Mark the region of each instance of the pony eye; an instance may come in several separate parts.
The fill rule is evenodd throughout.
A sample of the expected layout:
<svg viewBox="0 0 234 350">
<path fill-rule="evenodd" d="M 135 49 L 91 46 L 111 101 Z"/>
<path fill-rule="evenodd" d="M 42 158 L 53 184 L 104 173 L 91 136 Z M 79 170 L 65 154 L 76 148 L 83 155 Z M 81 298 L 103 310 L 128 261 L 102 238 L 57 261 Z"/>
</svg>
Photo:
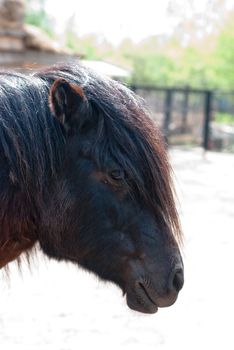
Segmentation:
<svg viewBox="0 0 234 350">
<path fill-rule="evenodd" d="M 115 180 L 123 180 L 125 176 L 124 171 L 120 169 L 114 169 L 116 170 L 112 170 L 109 175 L 110 175 L 111 178 Z"/>
</svg>

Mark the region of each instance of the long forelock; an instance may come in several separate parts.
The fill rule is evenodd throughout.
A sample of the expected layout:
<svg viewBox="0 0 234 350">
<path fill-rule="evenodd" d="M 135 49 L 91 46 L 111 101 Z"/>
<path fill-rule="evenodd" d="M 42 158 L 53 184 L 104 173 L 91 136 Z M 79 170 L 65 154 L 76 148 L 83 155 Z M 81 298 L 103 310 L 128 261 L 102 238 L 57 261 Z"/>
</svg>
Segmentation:
<svg viewBox="0 0 234 350">
<path fill-rule="evenodd" d="M 92 149 L 101 164 L 105 161 L 105 157 L 111 156 L 124 170 L 128 176 L 134 183 L 134 187 L 148 207 L 150 207 L 156 216 L 157 223 L 161 229 L 174 236 L 179 244 L 182 242 L 182 235 L 175 202 L 175 193 L 172 178 L 172 172 L 165 147 L 163 138 L 158 128 L 153 121 L 142 100 L 133 94 L 130 90 L 114 81 L 112 87 L 108 80 L 106 89 L 104 88 L 98 98 L 91 100 L 97 105 L 99 112 L 99 122 L 96 135 L 96 143 L 94 143 Z"/>
<path fill-rule="evenodd" d="M 93 145 L 93 151 L 102 163 L 105 157 L 108 153 L 121 165 L 134 182 L 136 188 L 139 193 L 147 205 L 154 211 L 159 226 L 173 234 L 179 243 L 183 240 L 175 202 L 175 195 L 172 178 L 172 173 L 168 157 L 160 131 L 152 120 L 148 111 L 145 107 L 144 101 L 123 85 L 111 79 L 101 77 L 95 73 L 79 65 L 70 65 L 68 66 L 58 66 L 38 74 L 43 79 L 54 81 L 53 80 L 60 77 L 77 84 L 82 88 L 90 104 L 90 107 L 95 106 L 95 113 L 99 113 L 96 141 Z"/>
<path fill-rule="evenodd" d="M 181 241 L 181 231 L 175 204 L 175 198 L 170 166 L 162 137 L 160 133 L 143 109 L 134 112 L 134 115 L 128 108 L 128 115 L 124 114 L 122 118 L 115 122 L 122 110 L 116 111 L 116 118 L 106 116 L 104 125 L 105 131 L 100 134 L 99 142 L 103 145 L 101 155 L 106 154 L 110 154 L 118 164 L 119 163 L 134 184 L 134 189 L 146 204 L 154 213 L 156 217 L 157 223 L 162 230 L 174 235 L 177 241 Z M 95 147 L 96 151 L 100 147 Z"/>
</svg>

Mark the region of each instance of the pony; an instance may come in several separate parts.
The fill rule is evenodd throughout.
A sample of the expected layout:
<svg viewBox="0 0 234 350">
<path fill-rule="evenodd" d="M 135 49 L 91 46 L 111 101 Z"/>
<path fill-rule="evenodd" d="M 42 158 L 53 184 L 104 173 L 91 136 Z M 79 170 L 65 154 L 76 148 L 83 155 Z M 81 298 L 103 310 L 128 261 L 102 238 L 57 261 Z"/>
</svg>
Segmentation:
<svg viewBox="0 0 234 350">
<path fill-rule="evenodd" d="M 152 120 L 144 102 L 126 87 L 117 81 L 100 76 L 79 64 L 62 65 L 60 64 L 25 74 L 3 70 L 0 75 L 0 269 L 10 262 L 20 258 L 22 253 L 32 254 L 33 248 L 38 242 L 41 250 L 50 258 L 72 262 L 95 274 L 103 280 L 112 282 L 121 288 L 130 308 L 139 312 L 154 313 L 161 307 L 170 306 L 175 302 L 184 282 L 181 252 L 182 233 L 175 203 L 175 193 L 172 178 L 172 172 L 163 138 L 159 130 Z"/>
</svg>

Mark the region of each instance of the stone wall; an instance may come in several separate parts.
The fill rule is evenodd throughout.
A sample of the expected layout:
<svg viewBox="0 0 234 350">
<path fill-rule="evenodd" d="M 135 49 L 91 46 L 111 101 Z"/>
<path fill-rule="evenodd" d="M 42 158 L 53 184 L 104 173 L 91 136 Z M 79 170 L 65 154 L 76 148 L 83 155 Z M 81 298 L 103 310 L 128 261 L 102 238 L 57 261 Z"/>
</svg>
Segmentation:
<svg viewBox="0 0 234 350">
<path fill-rule="evenodd" d="M 0 0 L 0 51 L 22 51 L 24 48 L 24 39 L 23 20 L 25 7 L 24 6 L 24 0 Z"/>
<path fill-rule="evenodd" d="M 77 59 L 77 56 L 65 48 L 60 47 L 59 43 L 50 38 L 39 28 L 24 24 L 25 4 L 25 0 L 0 0 L 0 68 L 18 68 L 23 70 L 28 68 L 32 69 L 58 62 L 73 62 L 73 60 Z"/>
</svg>

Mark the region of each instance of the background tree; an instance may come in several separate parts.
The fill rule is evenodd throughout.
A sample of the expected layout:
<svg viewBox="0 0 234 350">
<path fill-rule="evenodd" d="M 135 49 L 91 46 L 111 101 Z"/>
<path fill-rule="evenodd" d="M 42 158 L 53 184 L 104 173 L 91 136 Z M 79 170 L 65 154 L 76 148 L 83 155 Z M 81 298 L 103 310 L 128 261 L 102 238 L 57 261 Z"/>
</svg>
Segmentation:
<svg viewBox="0 0 234 350">
<path fill-rule="evenodd" d="M 53 25 L 53 21 L 48 15 L 45 10 L 45 4 L 46 0 L 27 0 L 26 3 L 25 23 L 33 25 L 40 28 L 46 32 L 50 37 L 54 36 Z"/>
</svg>

